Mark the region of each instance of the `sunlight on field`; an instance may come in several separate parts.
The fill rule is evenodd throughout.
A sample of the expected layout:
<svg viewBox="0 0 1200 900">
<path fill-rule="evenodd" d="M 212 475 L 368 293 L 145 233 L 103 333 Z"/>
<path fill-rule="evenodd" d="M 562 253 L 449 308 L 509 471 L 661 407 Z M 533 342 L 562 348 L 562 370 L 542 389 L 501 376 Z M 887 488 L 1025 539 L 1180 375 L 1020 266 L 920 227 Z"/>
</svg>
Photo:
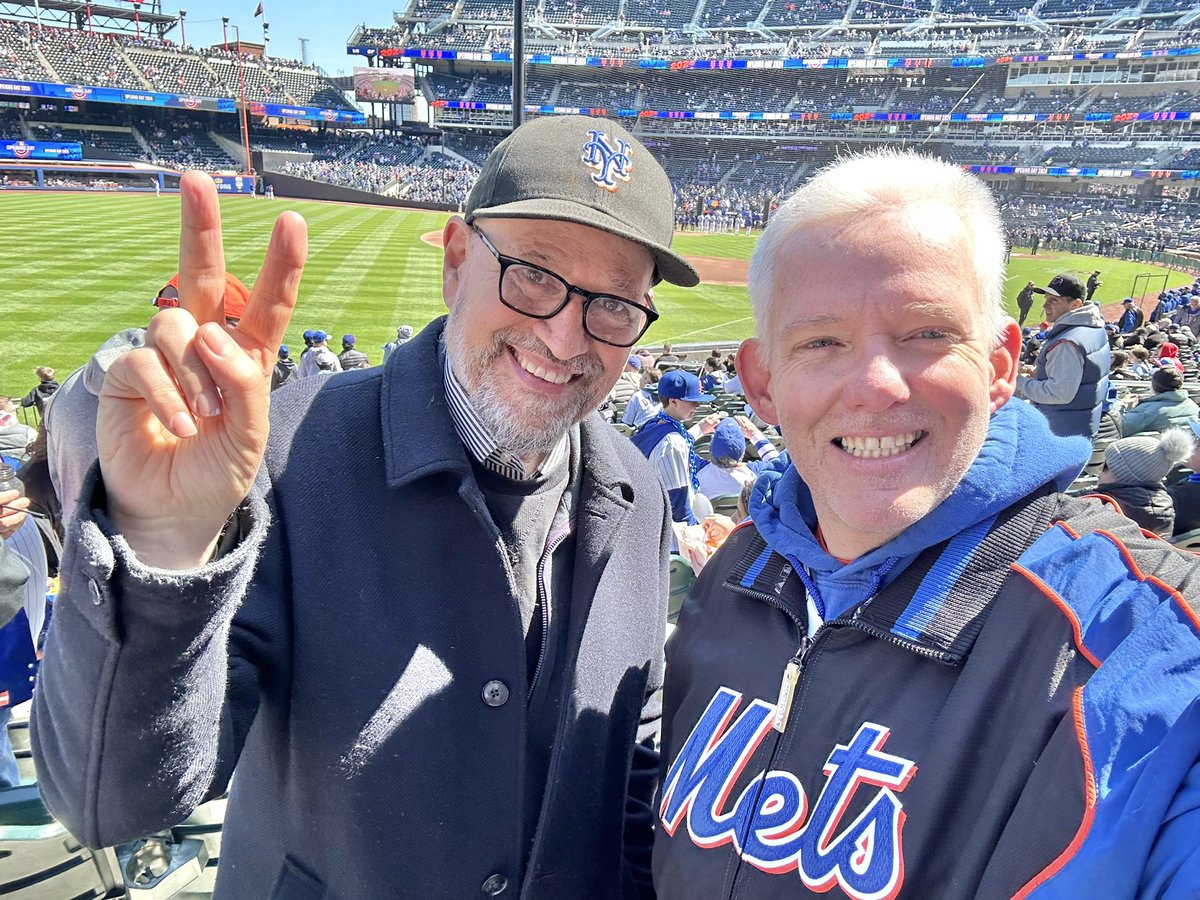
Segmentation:
<svg viewBox="0 0 1200 900">
<path fill-rule="evenodd" d="M 70 194 L 33 195 L 5 194 L 0 195 L 0 237 L 5 248 L 21 248 L 0 256 L 0 307 L 10 339 L 0 367 L 0 391 L 22 395 L 34 385 L 33 367 L 44 364 L 56 367 L 61 377 L 83 363 L 105 339 L 124 328 L 144 325 L 152 313 L 151 298 L 177 267 L 178 197 Z M 252 286 L 274 218 L 285 209 L 299 210 L 309 222 L 311 251 L 298 306 L 285 340 L 298 348 L 305 329 L 322 329 L 336 336 L 355 333 L 360 347 L 375 362 L 400 323 L 421 326 L 442 313 L 439 250 L 419 240 L 422 234 L 442 228 L 447 216 L 438 213 L 299 201 L 274 201 L 228 198 L 223 200 L 226 257 L 228 268 Z M 646 336 L 645 343 L 739 340 L 753 333 L 744 286 L 714 283 L 690 290 L 660 284 L 655 296 L 663 316 Z M 1048 253 L 1029 259 L 1013 256 L 1006 292 L 1008 306 L 1028 278 L 1042 285 L 1061 270 L 1085 274 L 1100 267 L 1105 283 L 1097 296 L 1105 303 L 1118 301 L 1131 290 L 1135 274 L 1154 271 L 1154 266 Z M 754 250 L 754 236 L 680 233 L 674 245 L 687 256 L 746 261 Z M 1172 286 L 1192 280 L 1178 271 L 1170 276 Z"/>
</svg>

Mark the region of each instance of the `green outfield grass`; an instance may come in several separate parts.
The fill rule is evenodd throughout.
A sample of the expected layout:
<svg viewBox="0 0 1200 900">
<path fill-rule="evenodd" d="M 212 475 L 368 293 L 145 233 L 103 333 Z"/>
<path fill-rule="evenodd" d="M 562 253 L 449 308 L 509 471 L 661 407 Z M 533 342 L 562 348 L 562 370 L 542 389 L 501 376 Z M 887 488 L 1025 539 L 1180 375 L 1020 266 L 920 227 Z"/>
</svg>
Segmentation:
<svg viewBox="0 0 1200 900">
<path fill-rule="evenodd" d="M 84 362 L 107 337 L 124 328 L 145 325 L 153 311 L 149 302 L 163 282 L 177 270 L 178 197 L 72 194 L 30 195 L 0 193 L 0 314 L 5 324 L 6 340 L 0 363 L 0 392 L 22 395 L 36 383 L 33 367 L 45 364 L 55 367 L 62 377 Z M 222 201 L 227 266 L 252 285 L 275 216 L 287 208 L 301 212 L 309 223 L 311 253 L 287 342 L 299 349 L 303 330 L 320 328 L 337 336 L 354 332 L 361 348 L 376 362 L 399 324 L 422 325 L 443 312 L 440 281 L 441 251 L 419 240 L 422 234 L 441 229 L 446 217 L 436 213 L 294 201 L 227 198 Z M 691 291 L 663 284 L 655 295 L 663 316 L 646 336 L 645 343 L 742 339 L 753 330 L 744 287 L 707 284 Z M 1046 253 L 1034 258 L 1013 258 L 1006 294 L 1011 309 L 1018 289 L 1030 278 L 1041 285 L 1060 270 L 1084 274 L 1100 267 L 1105 283 L 1098 295 L 1103 303 L 1117 302 L 1130 291 L 1135 274 L 1155 270 L 1153 266 Z M 756 239 L 744 236 L 679 235 L 676 247 L 689 256 L 749 259 Z M 1192 277 L 1175 271 L 1168 283 L 1188 283 Z"/>
</svg>

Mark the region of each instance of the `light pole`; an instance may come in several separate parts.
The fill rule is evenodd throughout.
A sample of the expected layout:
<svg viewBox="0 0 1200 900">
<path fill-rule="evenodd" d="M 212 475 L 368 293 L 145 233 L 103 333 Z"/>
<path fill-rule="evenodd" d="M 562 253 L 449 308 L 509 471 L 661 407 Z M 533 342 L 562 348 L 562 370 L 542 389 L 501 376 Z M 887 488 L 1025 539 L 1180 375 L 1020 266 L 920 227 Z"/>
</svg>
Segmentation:
<svg viewBox="0 0 1200 900">
<path fill-rule="evenodd" d="M 183 47 L 187 47 L 185 24 L 187 11 L 183 9 L 179 9 L 179 20 L 181 32 L 180 42 Z"/>
<path fill-rule="evenodd" d="M 223 34 L 223 48 L 227 53 L 228 49 L 228 43 L 227 30 L 229 22 L 229 16 L 222 16 L 221 18 Z"/>
<path fill-rule="evenodd" d="M 238 63 L 240 90 L 240 110 L 239 121 L 242 143 L 245 156 L 244 167 L 244 175 L 251 175 L 251 167 L 250 146 L 248 126 L 248 108 L 246 94 L 246 86 L 244 61 L 240 36 L 240 26 L 234 25 Z"/>
</svg>

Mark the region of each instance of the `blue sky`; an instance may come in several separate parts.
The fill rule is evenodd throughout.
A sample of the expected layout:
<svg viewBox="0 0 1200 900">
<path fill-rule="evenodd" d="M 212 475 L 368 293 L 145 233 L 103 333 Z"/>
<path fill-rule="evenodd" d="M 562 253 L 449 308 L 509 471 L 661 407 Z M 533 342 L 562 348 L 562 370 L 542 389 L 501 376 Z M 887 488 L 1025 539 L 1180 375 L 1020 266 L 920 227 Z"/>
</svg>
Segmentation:
<svg viewBox="0 0 1200 900">
<path fill-rule="evenodd" d="M 309 38 L 309 59 L 331 75 L 350 74 L 356 61 L 345 53 L 346 40 L 358 24 L 381 27 L 391 24 L 393 11 L 406 5 L 405 0 L 358 0 L 344 7 L 329 0 L 264 0 L 270 38 L 269 52 L 274 56 L 300 59 L 300 38 Z M 171 2 L 164 4 L 164 11 L 173 14 L 183 7 L 187 12 L 185 23 L 187 42 L 195 47 L 220 43 L 222 39 L 221 16 L 228 16 L 230 20 L 229 39 L 233 40 L 233 25 L 240 26 L 243 40 L 261 42 L 263 18 L 254 18 L 254 13 L 258 0 L 178 0 L 177 5 Z M 179 40 L 177 27 L 170 36 Z"/>
</svg>

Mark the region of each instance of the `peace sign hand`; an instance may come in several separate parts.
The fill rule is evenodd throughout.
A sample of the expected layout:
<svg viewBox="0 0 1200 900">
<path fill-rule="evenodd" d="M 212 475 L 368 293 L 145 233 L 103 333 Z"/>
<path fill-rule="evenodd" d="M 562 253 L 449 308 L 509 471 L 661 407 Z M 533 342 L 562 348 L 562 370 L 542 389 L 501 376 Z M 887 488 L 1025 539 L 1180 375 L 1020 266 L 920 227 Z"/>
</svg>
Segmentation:
<svg viewBox="0 0 1200 900">
<path fill-rule="evenodd" d="M 261 463 L 268 434 L 269 376 L 295 304 L 307 251 L 306 224 L 298 214 L 285 211 L 276 222 L 259 275 L 237 328 L 225 325 L 223 307 L 225 276 L 219 204 L 215 186 L 209 175 L 190 171 L 181 179 L 180 308 L 160 310 L 150 322 L 146 346 L 124 354 L 110 366 L 100 396 L 96 434 L 110 517 L 143 564 L 172 569 L 192 568 L 206 561 L 229 518 L 248 494 Z"/>
</svg>

